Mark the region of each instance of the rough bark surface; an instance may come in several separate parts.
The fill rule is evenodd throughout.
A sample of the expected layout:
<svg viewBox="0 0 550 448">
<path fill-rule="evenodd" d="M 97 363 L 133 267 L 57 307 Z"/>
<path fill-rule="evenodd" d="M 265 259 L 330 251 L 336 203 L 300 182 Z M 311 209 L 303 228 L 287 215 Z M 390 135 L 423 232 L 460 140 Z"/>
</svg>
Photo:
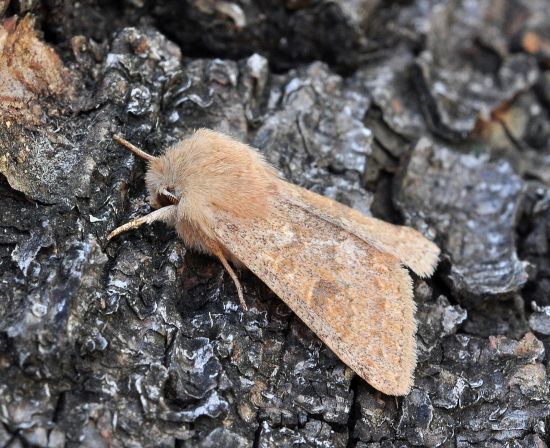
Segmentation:
<svg viewBox="0 0 550 448">
<path fill-rule="evenodd" d="M 550 347 L 550 3 L 546 0 L 275 1 L 145 0 L 104 1 L 0 0 L 0 321 L 0 446 L 321 447 L 545 447 L 549 444 L 550 404 L 548 351 Z M 227 132 L 259 148 L 287 179 L 384 219 L 413 226 L 441 245 L 442 261 L 432 280 L 415 282 L 418 323 L 419 360 L 413 392 L 399 399 L 382 395 L 354 375 L 272 292 L 249 272 L 240 273 L 250 311 L 242 312 L 231 280 L 216 260 L 191 253 L 162 224 L 144 227 L 108 244 L 105 236 L 120 223 L 148 211 L 143 179 L 145 165 L 111 141 L 116 132 L 154 155 L 200 126 Z"/>
</svg>

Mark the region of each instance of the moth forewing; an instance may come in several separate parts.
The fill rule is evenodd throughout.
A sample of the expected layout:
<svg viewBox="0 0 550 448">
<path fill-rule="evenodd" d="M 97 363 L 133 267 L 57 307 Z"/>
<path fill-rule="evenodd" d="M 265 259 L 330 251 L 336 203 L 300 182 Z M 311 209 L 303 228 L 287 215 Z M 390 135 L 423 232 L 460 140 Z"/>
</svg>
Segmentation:
<svg viewBox="0 0 550 448">
<path fill-rule="evenodd" d="M 421 277 L 428 277 L 432 275 L 439 259 L 440 250 L 436 244 L 426 238 L 419 232 L 413 228 L 391 224 L 378 219 L 366 216 L 340 203 L 295 185 L 288 184 L 284 192 L 289 200 L 309 211 L 313 214 L 342 228 L 378 248 L 383 252 L 392 254 L 402 263 Z"/>
<path fill-rule="evenodd" d="M 221 243 L 274 291 L 343 361 L 368 382 L 384 393 L 392 395 L 404 395 L 410 391 L 416 360 L 414 304 L 410 277 L 397 258 L 380 250 L 342 228 L 319 217 L 307 210 L 280 198 L 273 198 L 272 212 L 268 218 L 239 219 L 227 212 L 220 212 L 215 229 Z"/>
</svg>

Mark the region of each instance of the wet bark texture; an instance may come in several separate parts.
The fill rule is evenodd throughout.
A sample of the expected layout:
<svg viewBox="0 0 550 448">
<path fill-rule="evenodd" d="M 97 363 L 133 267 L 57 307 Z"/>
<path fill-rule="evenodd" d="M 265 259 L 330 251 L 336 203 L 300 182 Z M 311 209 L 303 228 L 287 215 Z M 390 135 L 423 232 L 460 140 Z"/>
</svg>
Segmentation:
<svg viewBox="0 0 550 448">
<path fill-rule="evenodd" d="M 547 447 L 550 410 L 548 350 L 550 346 L 550 5 L 549 0 L 416 0 L 383 2 L 378 0 L 219 2 L 208 0 L 126 0 L 122 1 L 2 0 L 0 42 L 0 445 L 4 446 L 317 447 Z M 358 378 L 250 272 L 240 273 L 250 312 L 242 312 L 231 280 L 216 260 L 187 252 L 174 233 L 160 224 L 135 231 L 108 244 L 105 235 L 119 224 L 149 211 L 144 190 L 144 164 L 111 141 L 116 132 L 154 155 L 200 126 L 227 132 L 257 147 L 290 180 L 383 219 L 413 226 L 438 243 L 444 252 L 438 270 L 430 281 L 416 280 L 419 356 L 414 391 L 400 400 L 382 395 Z"/>
</svg>

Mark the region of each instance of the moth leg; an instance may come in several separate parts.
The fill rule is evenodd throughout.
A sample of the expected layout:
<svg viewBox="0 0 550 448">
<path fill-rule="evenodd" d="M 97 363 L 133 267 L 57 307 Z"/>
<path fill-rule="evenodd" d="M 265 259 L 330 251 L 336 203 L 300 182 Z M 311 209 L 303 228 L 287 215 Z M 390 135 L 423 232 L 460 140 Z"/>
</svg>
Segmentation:
<svg viewBox="0 0 550 448">
<path fill-rule="evenodd" d="M 107 240 L 110 240 L 115 237 L 129 230 L 137 228 L 144 224 L 150 224 L 156 221 L 160 221 L 164 222 L 169 223 L 174 219 L 177 208 L 175 205 L 171 205 L 156 210 L 142 217 L 133 220 L 119 227 L 114 230 L 107 236 Z"/>
<path fill-rule="evenodd" d="M 213 250 L 213 254 L 216 255 L 232 279 L 236 287 L 240 303 L 244 311 L 248 311 L 248 308 L 244 299 L 243 290 L 239 280 L 237 276 L 217 245 Z"/>
</svg>

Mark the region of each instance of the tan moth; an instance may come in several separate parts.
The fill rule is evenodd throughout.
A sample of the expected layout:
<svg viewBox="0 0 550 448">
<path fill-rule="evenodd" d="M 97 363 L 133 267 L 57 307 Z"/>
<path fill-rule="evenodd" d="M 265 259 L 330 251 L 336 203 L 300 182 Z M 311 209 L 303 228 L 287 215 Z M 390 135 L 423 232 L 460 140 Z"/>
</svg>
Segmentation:
<svg viewBox="0 0 550 448">
<path fill-rule="evenodd" d="M 160 221 L 174 227 L 188 248 L 217 256 L 235 283 L 241 304 L 246 309 L 241 285 L 230 264 L 244 266 L 254 273 L 302 319 L 338 357 L 375 388 L 388 395 L 406 395 L 411 389 L 416 361 L 416 321 L 411 278 L 405 266 L 423 278 L 433 274 L 439 255 L 438 247 L 412 228 L 390 224 L 364 215 L 337 202 L 284 181 L 255 149 L 223 134 L 207 129 L 199 129 L 190 137 L 182 140 L 158 157 L 149 155 L 117 135 L 115 140 L 149 163 L 146 179 L 150 202 L 155 211 L 121 226 L 109 234 L 108 239 L 144 224 Z"/>
</svg>

